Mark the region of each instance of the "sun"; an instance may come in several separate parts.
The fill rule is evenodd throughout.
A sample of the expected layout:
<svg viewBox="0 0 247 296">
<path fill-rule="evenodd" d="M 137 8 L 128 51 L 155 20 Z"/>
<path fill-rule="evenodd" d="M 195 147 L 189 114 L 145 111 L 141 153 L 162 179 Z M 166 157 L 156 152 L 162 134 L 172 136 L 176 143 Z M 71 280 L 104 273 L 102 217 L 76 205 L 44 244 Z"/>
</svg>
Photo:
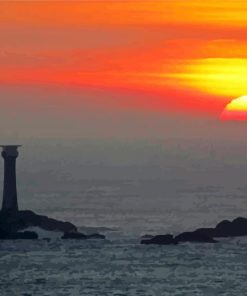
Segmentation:
<svg viewBox="0 0 247 296">
<path fill-rule="evenodd" d="M 242 96 L 233 100 L 228 104 L 227 105 L 223 111 L 220 116 L 220 119 L 225 121 L 230 120 L 238 120 L 236 121 L 243 120 L 247 120 L 247 95 L 243 96 Z"/>
</svg>

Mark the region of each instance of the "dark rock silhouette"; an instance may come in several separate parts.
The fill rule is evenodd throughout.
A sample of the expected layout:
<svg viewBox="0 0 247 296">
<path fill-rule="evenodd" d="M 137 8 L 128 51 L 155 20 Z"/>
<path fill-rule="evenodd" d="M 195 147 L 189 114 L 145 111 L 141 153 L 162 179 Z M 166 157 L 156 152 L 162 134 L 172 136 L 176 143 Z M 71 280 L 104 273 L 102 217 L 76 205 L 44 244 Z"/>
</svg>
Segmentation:
<svg viewBox="0 0 247 296">
<path fill-rule="evenodd" d="M 100 234 L 94 233 L 96 234 L 86 235 L 85 234 L 78 232 L 67 232 L 60 238 L 65 239 L 75 239 L 79 240 L 90 239 L 105 239 L 105 236 Z"/>
<path fill-rule="evenodd" d="M 1 228 L 0 229 L 0 239 L 2 239 L 8 235 L 8 232 Z"/>
<path fill-rule="evenodd" d="M 27 240 L 28 239 L 38 239 L 38 235 L 35 232 L 29 231 L 20 232 L 10 233 L 4 231 L 0 231 L 0 239 L 3 240 L 10 240 L 23 239 Z"/>
<path fill-rule="evenodd" d="M 166 235 L 161 235 L 155 236 L 150 239 L 141 240 L 141 244 L 166 244 L 172 243 L 172 239 L 177 243 L 186 242 L 211 243 L 215 243 L 218 241 L 213 238 L 223 238 L 232 237 L 247 236 L 247 219 L 242 217 L 238 217 L 232 221 L 224 220 L 217 224 L 215 228 L 199 228 L 192 232 L 184 232 L 171 239 L 172 236 Z M 163 242 L 164 237 L 164 243 Z"/>
<path fill-rule="evenodd" d="M 38 215 L 31 211 L 18 211 L 16 212 L 7 213 L 5 212 L 0 212 L 0 228 L 7 232 L 11 233 L 31 227 L 39 227 L 45 230 L 49 231 L 72 232 L 76 232 L 77 230 L 76 226 L 68 222 L 64 222 L 50 218 L 46 216 Z"/>
<path fill-rule="evenodd" d="M 184 232 L 175 237 L 175 239 L 178 243 L 181 242 L 190 242 L 207 243 L 214 243 L 218 242 L 211 237 L 203 234 L 202 234 L 194 232 Z"/>
<path fill-rule="evenodd" d="M 224 220 L 217 224 L 218 225 L 214 228 L 200 228 L 195 231 L 195 233 L 196 233 L 212 237 L 220 238 L 221 237 L 231 237 L 246 236 L 247 234 L 247 219 L 245 218 L 240 217 L 235 219 L 232 222 L 227 220 Z"/>
<path fill-rule="evenodd" d="M 65 232 L 63 236 L 60 238 L 65 239 L 76 239 L 78 240 L 87 239 L 87 235 L 83 234 L 84 233 L 74 232 Z"/>
<path fill-rule="evenodd" d="M 141 244 L 145 244 L 147 245 L 151 244 L 166 245 L 172 245 L 177 244 L 177 242 L 173 237 L 172 235 L 168 234 L 166 235 L 159 235 L 152 237 L 154 238 L 149 239 L 145 239 L 141 241 Z"/>
</svg>

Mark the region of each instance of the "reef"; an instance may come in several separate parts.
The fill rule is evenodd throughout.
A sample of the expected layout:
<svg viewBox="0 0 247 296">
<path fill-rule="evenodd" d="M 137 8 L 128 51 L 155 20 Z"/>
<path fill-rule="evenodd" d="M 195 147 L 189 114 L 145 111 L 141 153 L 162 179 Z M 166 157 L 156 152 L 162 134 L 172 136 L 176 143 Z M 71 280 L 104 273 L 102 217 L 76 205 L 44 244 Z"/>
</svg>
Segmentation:
<svg viewBox="0 0 247 296">
<path fill-rule="evenodd" d="M 65 222 L 50 218 L 46 216 L 39 215 L 29 210 L 24 211 L 6 212 L 0 212 L 0 228 L 4 231 L 9 233 L 13 233 L 32 227 L 40 227 L 40 228 L 48 231 L 69 232 L 77 232 L 77 227 L 69 222 Z"/>
<path fill-rule="evenodd" d="M 151 236 L 147 235 L 142 237 L 141 244 L 153 244 L 164 245 L 181 243 L 185 242 L 200 243 L 218 243 L 214 238 L 229 238 L 234 237 L 247 236 L 247 219 L 242 217 L 238 217 L 232 221 L 224 220 L 219 223 L 213 228 L 199 228 L 194 231 L 190 232 L 184 232 L 174 237 L 171 235 L 161 235 Z"/>
<path fill-rule="evenodd" d="M 14 211 L 8 212 L 0 211 L 0 239 L 38 239 L 38 234 L 32 231 L 26 231 L 22 232 L 23 230 L 28 229 L 33 227 L 37 227 L 47 231 L 51 231 L 60 232 L 64 233 L 61 239 L 105 239 L 104 235 L 96 233 L 87 235 L 82 233 L 78 232 L 77 227 L 73 224 L 69 222 L 60 221 L 43 215 L 39 215 L 29 210 L 24 211 Z"/>
</svg>

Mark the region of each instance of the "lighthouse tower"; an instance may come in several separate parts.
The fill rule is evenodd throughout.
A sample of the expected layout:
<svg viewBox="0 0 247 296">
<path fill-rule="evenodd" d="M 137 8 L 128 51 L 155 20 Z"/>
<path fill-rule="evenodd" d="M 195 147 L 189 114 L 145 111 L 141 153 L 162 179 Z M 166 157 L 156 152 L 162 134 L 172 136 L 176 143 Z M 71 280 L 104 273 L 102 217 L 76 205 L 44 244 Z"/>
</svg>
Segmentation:
<svg viewBox="0 0 247 296">
<path fill-rule="evenodd" d="M 2 156 L 4 159 L 4 178 L 3 195 L 2 208 L 2 212 L 9 213 L 17 212 L 18 210 L 17 192 L 16 185 L 16 159 L 18 156 L 18 147 L 21 147 L 21 145 L 2 145 Z"/>
</svg>

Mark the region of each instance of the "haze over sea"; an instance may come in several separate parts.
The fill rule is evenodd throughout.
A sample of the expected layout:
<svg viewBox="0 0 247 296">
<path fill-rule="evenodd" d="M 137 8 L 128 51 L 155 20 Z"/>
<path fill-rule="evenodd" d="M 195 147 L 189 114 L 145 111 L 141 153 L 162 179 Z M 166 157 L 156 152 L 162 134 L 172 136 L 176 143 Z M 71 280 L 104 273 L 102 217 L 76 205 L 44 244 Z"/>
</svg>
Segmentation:
<svg viewBox="0 0 247 296">
<path fill-rule="evenodd" d="M 222 219 L 232 219 L 238 216 L 246 216 L 247 204 L 246 167 L 244 159 L 244 147 L 231 142 L 204 141 L 200 139 L 184 140 L 119 140 L 39 140 L 23 140 L 18 161 L 18 181 L 19 205 L 21 209 L 32 209 L 38 213 L 73 222 L 84 232 L 100 232 L 106 234 L 108 241 L 60 241 L 59 236 L 53 234 L 51 242 L 41 240 L 28 242 L 0 242 L 0 278 L 1 296 L 24 295 L 182 295 L 244 295 L 247 288 L 245 279 L 247 265 L 246 254 L 247 238 L 224 239 L 216 245 L 188 244 L 173 246 L 144 246 L 139 244 L 141 235 L 175 233 L 203 226 L 213 226 Z"/>
<path fill-rule="evenodd" d="M 61 219 L 65 219 L 81 226 L 116 228 L 129 235 L 138 235 L 147 233 L 172 232 L 188 230 L 198 226 L 212 226 L 223 219 L 231 219 L 246 214 L 247 210 L 246 198 L 247 194 L 247 187 L 246 178 L 247 172 L 245 147 L 234 142 L 196 139 L 190 140 L 125 140 L 85 140 L 23 141 L 17 165 L 17 175 L 20 208 L 29 209 Z"/>
</svg>

